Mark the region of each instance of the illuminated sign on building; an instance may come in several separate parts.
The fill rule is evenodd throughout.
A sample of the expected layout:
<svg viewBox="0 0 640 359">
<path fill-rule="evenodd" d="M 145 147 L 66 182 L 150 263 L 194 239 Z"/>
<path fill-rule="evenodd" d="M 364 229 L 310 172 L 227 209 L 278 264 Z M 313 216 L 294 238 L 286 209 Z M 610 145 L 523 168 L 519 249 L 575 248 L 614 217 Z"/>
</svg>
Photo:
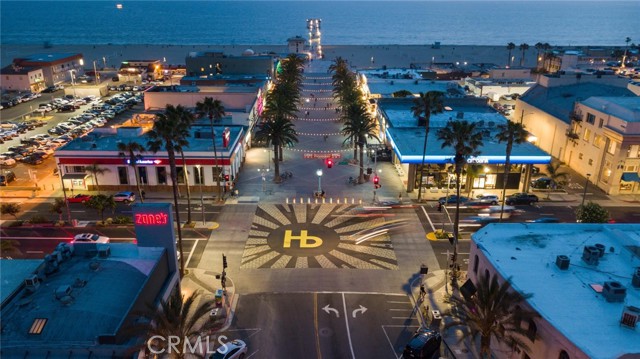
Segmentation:
<svg viewBox="0 0 640 359">
<path fill-rule="evenodd" d="M 157 160 L 159 159 L 154 160 L 148 159 L 137 159 L 136 161 L 136 165 L 158 165 L 162 163 L 162 160 Z M 126 159 L 125 162 L 126 164 L 130 164 L 132 162 L 128 159 Z"/>
<path fill-rule="evenodd" d="M 168 215 L 164 213 L 136 213 L 134 217 L 135 217 L 134 221 L 135 225 L 144 225 L 142 226 L 151 225 L 166 225 L 168 222 Z"/>
</svg>

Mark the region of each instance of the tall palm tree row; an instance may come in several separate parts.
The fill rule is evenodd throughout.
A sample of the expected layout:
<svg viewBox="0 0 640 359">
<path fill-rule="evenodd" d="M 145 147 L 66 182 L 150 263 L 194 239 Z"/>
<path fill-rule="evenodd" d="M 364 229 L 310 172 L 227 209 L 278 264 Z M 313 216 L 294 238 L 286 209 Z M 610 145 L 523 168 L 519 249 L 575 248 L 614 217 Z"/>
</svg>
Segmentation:
<svg viewBox="0 0 640 359">
<path fill-rule="evenodd" d="M 511 155 L 514 143 L 519 144 L 524 143 L 527 139 L 527 132 L 522 124 L 509 121 L 506 124 L 497 126 L 499 131 L 496 137 L 500 143 L 505 142 L 506 144 L 506 153 L 505 166 L 502 190 L 502 199 L 500 217 L 501 222 L 503 218 L 504 209 L 506 198 L 506 190 L 511 167 Z"/>
<path fill-rule="evenodd" d="M 287 146 L 298 142 L 297 134 L 294 128 L 294 123 L 283 117 L 268 118 L 265 122 L 261 123 L 259 129 L 256 133 L 256 139 L 265 141 L 273 146 L 274 156 L 273 160 L 274 164 L 274 182 L 279 183 L 282 181 L 279 170 L 278 150 L 282 151 L 282 146 Z"/>
<path fill-rule="evenodd" d="M 364 183 L 364 146 L 367 142 L 367 138 L 374 139 L 380 141 L 376 133 L 376 124 L 367 111 L 366 105 L 360 101 L 350 105 L 344 113 L 343 118 L 344 124 L 341 133 L 346 137 L 344 142 L 350 141 L 356 144 L 355 148 L 359 150 L 359 172 L 358 183 Z"/>
<path fill-rule="evenodd" d="M 533 296 L 529 294 L 521 294 L 512 290 L 508 279 L 499 284 L 497 274 L 491 277 L 481 273 L 475 284 L 477 291 L 473 296 L 467 297 L 451 296 L 450 301 L 454 309 L 449 313 L 454 320 L 446 324 L 444 328 L 450 328 L 456 326 L 464 326 L 463 338 L 470 337 L 474 339 L 471 343 L 476 343 L 476 339 L 480 335 L 480 357 L 486 359 L 491 358 L 491 342 L 492 338 L 501 343 L 505 343 L 512 348 L 516 346 L 521 348 L 526 352 L 530 352 L 530 348 L 523 338 L 529 337 L 528 327 L 521 326 L 523 322 L 527 323 L 536 318 L 537 314 L 521 307 L 525 300 Z"/>
<path fill-rule="evenodd" d="M 196 110 L 204 113 L 209 119 L 211 128 L 214 157 L 214 169 L 215 167 L 214 177 L 216 181 L 218 189 L 218 198 L 220 201 L 222 194 L 222 189 L 220 183 L 222 173 L 218 161 L 216 143 L 216 135 L 214 127 L 214 122 L 218 122 L 222 117 L 226 115 L 224 106 L 220 100 L 209 97 L 205 97 L 202 102 L 196 102 Z"/>
<path fill-rule="evenodd" d="M 452 277 L 454 282 L 458 271 L 457 258 L 457 246 L 459 237 L 460 199 L 461 175 L 469 156 L 476 156 L 480 154 L 479 147 L 483 146 L 483 136 L 481 131 L 477 127 L 476 123 L 471 123 L 464 120 L 456 120 L 448 122 L 446 127 L 440 129 L 437 134 L 438 138 L 442 143 L 441 148 L 452 147 L 455 154 L 453 158 L 456 181 L 456 193 L 457 197 L 454 224 L 454 250 L 452 267 L 454 275 Z"/>
<path fill-rule="evenodd" d="M 178 245 L 180 253 L 180 270 L 181 278 L 184 274 L 184 257 L 180 217 L 178 202 L 178 186 L 176 160 L 176 147 L 179 148 L 184 140 L 184 125 L 178 117 L 169 115 L 166 113 L 172 113 L 179 109 L 185 110 L 182 106 L 178 105 L 175 109 L 172 105 L 167 105 L 165 113 L 158 114 L 152 130 L 147 133 L 148 139 L 147 148 L 154 153 L 162 150 L 166 151 L 169 160 L 174 202 L 174 209 L 177 225 L 178 241 Z"/>
<path fill-rule="evenodd" d="M 123 155 L 127 157 L 129 166 L 131 166 L 133 170 L 135 175 L 136 185 L 139 197 L 141 202 L 144 203 L 144 199 L 142 195 L 142 191 L 141 186 L 139 173 L 137 165 L 137 161 L 140 157 L 141 153 L 145 152 L 145 147 L 139 143 L 132 141 L 127 142 L 118 142 L 117 148 Z"/>
<path fill-rule="evenodd" d="M 102 175 L 106 173 L 111 171 L 109 168 L 103 167 L 96 163 L 84 167 L 84 170 L 92 175 L 94 180 L 94 183 L 99 194 L 100 190 L 98 180 L 98 175 Z"/>
<path fill-rule="evenodd" d="M 522 56 L 520 62 L 520 66 L 523 67 L 525 62 L 525 53 L 529 48 L 530 47 L 527 43 L 523 43 L 519 45 L 519 49 L 521 50 L 522 54 Z"/>
<path fill-rule="evenodd" d="M 432 91 L 424 93 L 420 92 L 418 98 L 414 99 L 414 104 L 411 109 L 415 117 L 419 119 L 424 117 L 425 123 L 425 135 L 423 147 L 423 153 L 419 178 L 418 201 L 421 201 L 422 184 L 428 138 L 430 127 L 430 119 L 431 115 L 443 112 L 444 108 L 443 103 L 443 93 L 438 91 Z"/>
<path fill-rule="evenodd" d="M 266 122 L 271 121 L 279 121 L 280 119 L 288 121 L 292 121 L 298 119 L 297 115 L 299 99 L 299 93 L 291 94 L 294 92 L 292 84 L 284 83 L 279 83 L 267 94 L 266 98 L 265 109 L 262 115 L 262 120 Z M 274 161 L 283 161 L 283 152 L 282 145 L 286 144 L 285 142 L 281 142 L 280 146 L 276 149 L 274 149 Z M 278 173 L 274 178 L 275 181 L 280 177 Z M 266 138 L 267 142 L 270 138 Z"/>
</svg>

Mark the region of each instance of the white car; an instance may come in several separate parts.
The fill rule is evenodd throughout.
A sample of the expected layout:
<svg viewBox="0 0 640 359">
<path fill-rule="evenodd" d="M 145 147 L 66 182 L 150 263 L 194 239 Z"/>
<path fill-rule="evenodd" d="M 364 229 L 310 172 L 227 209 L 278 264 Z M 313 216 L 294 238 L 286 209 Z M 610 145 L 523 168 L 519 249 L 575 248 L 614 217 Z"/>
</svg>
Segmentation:
<svg viewBox="0 0 640 359">
<path fill-rule="evenodd" d="M 82 233 L 74 236 L 72 243 L 109 243 L 110 241 L 109 237 L 103 236 L 97 235 L 99 234 L 87 233 Z"/>
<path fill-rule="evenodd" d="M 210 359 L 243 359 L 247 354 L 248 350 L 247 346 L 245 342 L 241 340 L 234 340 L 224 344 L 215 351 L 210 357 Z"/>
<path fill-rule="evenodd" d="M 113 196 L 114 201 L 117 202 L 122 202 L 126 204 L 132 202 L 134 202 L 136 197 L 134 193 L 129 191 L 124 191 L 118 193 Z"/>
<path fill-rule="evenodd" d="M 0 155 L 0 165 L 9 167 L 14 165 L 16 164 L 16 160 L 12 158 L 6 156 Z"/>
</svg>

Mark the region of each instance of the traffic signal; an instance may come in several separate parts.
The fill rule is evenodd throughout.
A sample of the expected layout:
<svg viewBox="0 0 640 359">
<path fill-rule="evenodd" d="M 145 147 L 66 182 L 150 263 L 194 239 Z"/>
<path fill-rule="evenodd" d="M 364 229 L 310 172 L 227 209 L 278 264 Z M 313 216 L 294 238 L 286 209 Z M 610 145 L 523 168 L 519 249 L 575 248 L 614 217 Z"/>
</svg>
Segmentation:
<svg viewBox="0 0 640 359">
<path fill-rule="evenodd" d="M 229 181 L 230 177 L 230 176 L 229 174 L 225 174 L 224 176 L 224 180 L 227 181 Z"/>
<path fill-rule="evenodd" d="M 333 160 L 330 158 L 329 157 L 326 161 L 327 168 L 332 168 L 333 164 Z"/>
<path fill-rule="evenodd" d="M 378 189 L 382 187 L 382 186 L 379 182 L 380 180 L 378 176 L 376 176 L 378 175 L 374 176 L 373 181 L 375 190 L 376 189 Z"/>
<path fill-rule="evenodd" d="M 223 261 L 223 270 L 227 268 L 227 259 L 225 255 L 224 254 L 222 255 Z"/>
</svg>

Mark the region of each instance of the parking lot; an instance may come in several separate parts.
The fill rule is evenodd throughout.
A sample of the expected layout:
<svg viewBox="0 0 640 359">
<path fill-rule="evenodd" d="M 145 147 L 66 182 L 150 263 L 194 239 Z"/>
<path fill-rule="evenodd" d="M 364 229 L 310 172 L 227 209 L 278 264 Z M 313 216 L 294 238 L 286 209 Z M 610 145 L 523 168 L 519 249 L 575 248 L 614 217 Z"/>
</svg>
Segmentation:
<svg viewBox="0 0 640 359">
<path fill-rule="evenodd" d="M 121 84 L 108 96 L 100 99 L 94 96 L 76 97 L 70 94 L 65 95 L 60 89 L 50 93 L 41 94 L 9 108 L 3 108 L 1 112 L 0 137 L 0 164 L 3 173 L 13 172 L 15 179 L 5 184 L 11 187 L 35 186 L 42 174 L 50 174 L 55 166 L 51 159 L 55 150 L 77 137 L 81 137 L 96 128 L 117 124 L 125 121 L 137 112 L 141 112 L 139 104 L 143 102 L 143 91 L 150 85 L 136 86 L 129 84 Z M 124 91 L 128 87 L 132 91 Z"/>
</svg>

